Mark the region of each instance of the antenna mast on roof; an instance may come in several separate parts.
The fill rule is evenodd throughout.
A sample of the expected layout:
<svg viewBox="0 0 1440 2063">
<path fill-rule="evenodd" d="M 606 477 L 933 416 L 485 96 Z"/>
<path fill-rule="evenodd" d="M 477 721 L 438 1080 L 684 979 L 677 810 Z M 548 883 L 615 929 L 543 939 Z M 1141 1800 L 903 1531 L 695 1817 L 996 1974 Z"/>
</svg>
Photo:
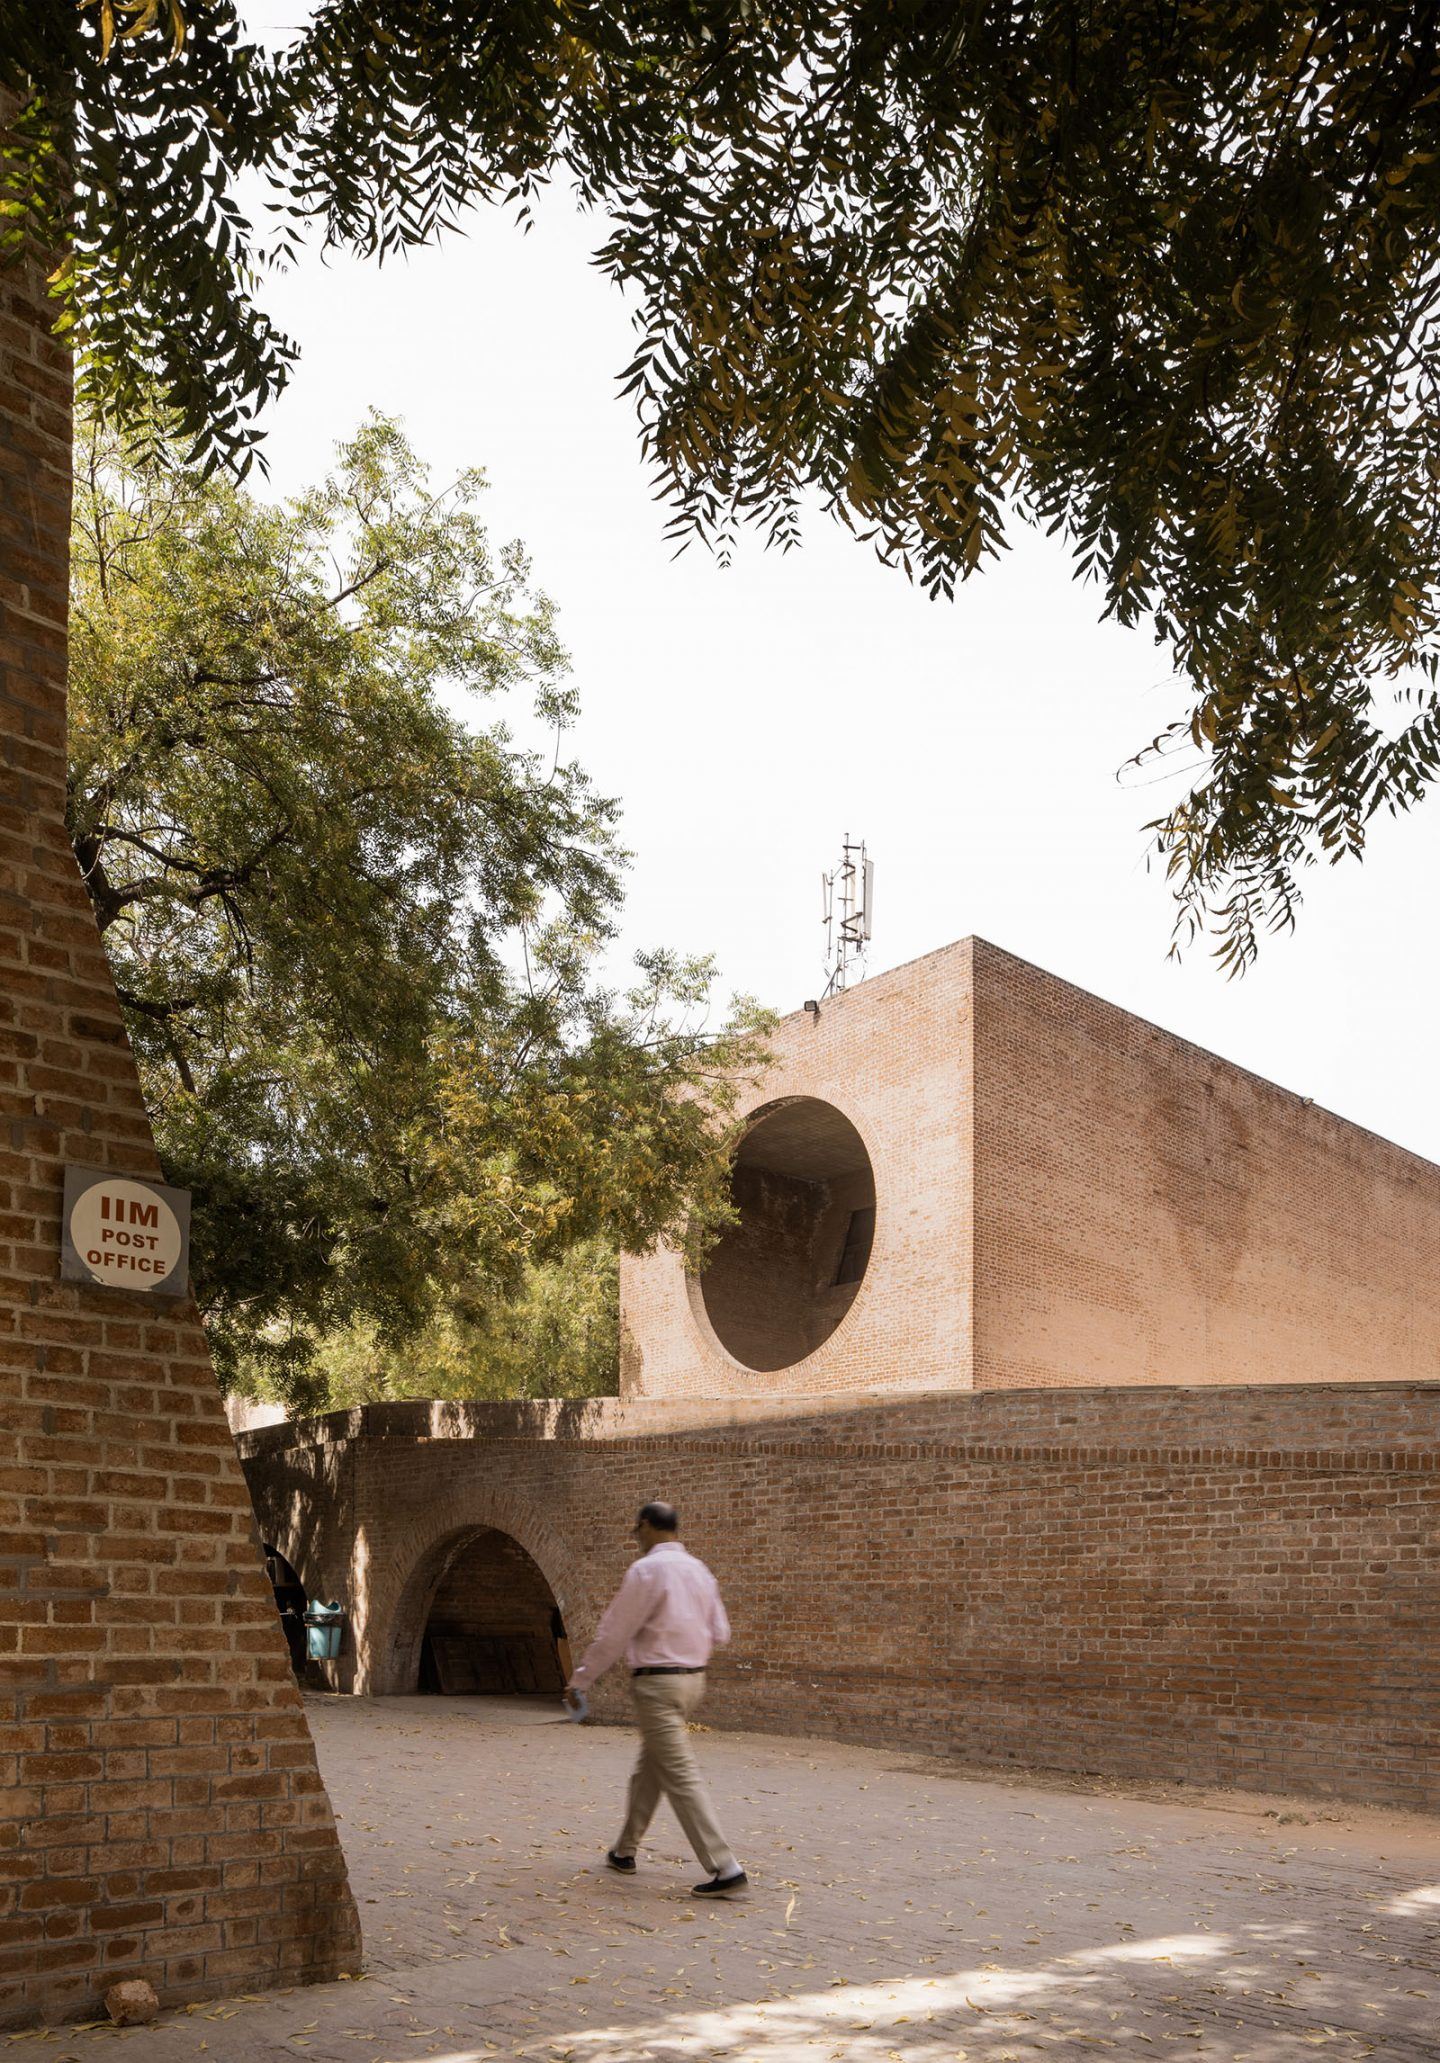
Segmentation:
<svg viewBox="0 0 1440 2063">
<path fill-rule="evenodd" d="M 872 932 L 874 862 L 868 858 L 864 841 L 851 841 L 846 833 L 839 866 L 822 876 L 823 920 L 826 932 L 826 997 L 845 991 L 851 978 L 864 979 L 864 960 Z"/>
</svg>

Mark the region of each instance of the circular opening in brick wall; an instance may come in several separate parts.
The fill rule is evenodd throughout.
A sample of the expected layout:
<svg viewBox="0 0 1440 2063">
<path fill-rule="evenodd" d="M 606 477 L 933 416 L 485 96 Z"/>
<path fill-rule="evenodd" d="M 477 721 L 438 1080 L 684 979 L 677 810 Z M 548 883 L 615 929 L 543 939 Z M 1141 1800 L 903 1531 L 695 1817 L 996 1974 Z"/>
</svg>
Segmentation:
<svg viewBox="0 0 1440 2063">
<path fill-rule="evenodd" d="M 788 1367 L 814 1352 L 836 1329 L 854 1301 L 869 1262 L 877 1206 L 873 1170 L 860 1132 L 837 1108 L 816 1098 L 790 1098 L 764 1109 L 752 1121 L 733 1158 L 731 1184 L 739 1221 L 724 1232 L 690 1290 L 719 1342 L 739 1363 L 758 1372 Z"/>
</svg>

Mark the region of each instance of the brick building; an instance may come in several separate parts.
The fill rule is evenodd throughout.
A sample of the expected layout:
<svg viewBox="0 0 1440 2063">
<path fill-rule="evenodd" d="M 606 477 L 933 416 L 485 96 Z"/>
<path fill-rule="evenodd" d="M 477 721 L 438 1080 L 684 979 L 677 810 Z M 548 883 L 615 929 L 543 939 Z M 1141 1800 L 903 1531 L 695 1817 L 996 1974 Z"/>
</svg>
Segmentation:
<svg viewBox="0 0 1440 2063">
<path fill-rule="evenodd" d="M 784 1021 L 736 1157 L 735 1194 L 741 1217 L 694 1280 L 671 1250 L 625 1261 L 622 1268 L 622 1391 L 627 1397 L 820 1395 L 860 1390 L 1345 1382 L 1440 1378 L 1440 1168 L 975 938 L 894 970 Z"/>
<path fill-rule="evenodd" d="M 0 1111 L 0 1894 L 0 2025 L 89 2012 L 116 1978 L 147 1975 L 168 2000 L 331 1975 L 358 1966 L 359 1933 L 334 1824 L 263 1570 L 252 1514 L 193 1305 L 60 1282 L 62 1175 L 67 1162 L 147 1178 L 160 1173 L 108 966 L 65 830 L 65 696 L 70 474 L 69 365 L 51 337 L 42 266 L 0 272 Z"/>
<path fill-rule="evenodd" d="M 737 1221 L 694 1280 L 669 1251 L 623 1263 L 623 1398 L 581 1406 L 389 1405 L 243 1433 L 239 1445 L 263 1530 L 310 1588 L 349 1602 L 352 1640 L 329 1676 L 336 1689 L 398 1694 L 431 1684 L 446 1648 L 535 1677 L 557 1632 L 584 1642 L 628 1558 L 630 1512 L 648 1496 L 669 1496 L 726 1590 L 737 1640 L 712 1673 L 711 1710 L 720 1722 L 948 1749 L 972 1759 L 1304 1791 L 1430 1808 L 1440 1805 L 1440 1281 L 1440 1169 L 978 941 L 965 941 L 785 1021 L 735 1155 Z M 599 1709 L 618 1716 L 624 1689 L 610 1683 Z"/>
</svg>

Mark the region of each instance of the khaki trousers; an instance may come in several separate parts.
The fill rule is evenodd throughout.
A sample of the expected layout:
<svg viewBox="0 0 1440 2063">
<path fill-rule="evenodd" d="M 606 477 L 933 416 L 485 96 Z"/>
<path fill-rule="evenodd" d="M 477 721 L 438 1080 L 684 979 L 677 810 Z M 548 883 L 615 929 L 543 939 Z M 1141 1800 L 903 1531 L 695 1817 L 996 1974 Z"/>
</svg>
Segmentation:
<svg viewBox="0 0 1440 2063">
<path fill-rule="evenodd" d="M 613 1852 L 633 1857 L 662 1796 L 668 1800 L 702 1867 L 711 1875 L 733 1875 L 739 1868 L 719 1826 L 691 1744 L 686 1722 L 703 1699 L 706 1679 L 703 1673 L 644 1675 L 631 1679 L 641 1746 L 629 1785 L 627 1818 Z"/>
</svg>

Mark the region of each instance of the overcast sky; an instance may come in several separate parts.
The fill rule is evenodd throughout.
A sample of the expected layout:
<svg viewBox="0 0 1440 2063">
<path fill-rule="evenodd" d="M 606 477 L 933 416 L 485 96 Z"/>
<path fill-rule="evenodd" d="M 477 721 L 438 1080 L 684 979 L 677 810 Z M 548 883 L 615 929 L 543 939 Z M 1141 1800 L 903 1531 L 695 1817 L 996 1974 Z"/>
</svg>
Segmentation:
<svg viewBox="0 0 1440 2063">
<path fill-rule="evenodd" d="M 1101 624 L 1096 590 L 1077 585 L 1057 547 L 1017 526 L 1011 551 L 950 604 L 930 602 L 817 513 L 802 550 L 781 558 L 752 541 L 727 571 L 695 549 L 674 561 L 641 462 L 632 411 L 615 393 L 631 336 L 624 302 L 587 264 L 600 229 L 553 195 L 527 237 L 498 213 L 471 216 L 469 235 L 386 268 L 318 258 L 266 286 L 263 299 L 303 350 L 297 378 L 268 422 L 273 489 L 286 492 L 314 478 L 369 405 L 398 415 L 441 476 L 475 463 L 488 470 L 491 533 L 523 536 L 559 613 L 585 707 L 576 749 L 602 789 L 623 798 L 625 838 L 635 854 L 624 926 L 625 949 L 660 943 L 715 952 L 725 986 L 792 1010 L 823 982 L 819 879 L 847 831 L 867 839 L 878 870 L 872 972 L 973 932 L 1438 1160 L 1431 900 L 1440 856 L 1440 808 L 1376 828 L 1366 864 L 1312 873 L 1297 937 L 1271 940 L 1250 976 L 1226 983 L 1201 949 L 1167 963 L 1171 905 L 1163 879 L 1146 869 L 1143 824 L 1173 790 L 1116 781 L 1120 764 L 1183 707 L 1179 691 L 1149 634 Z"/>
</svg>

